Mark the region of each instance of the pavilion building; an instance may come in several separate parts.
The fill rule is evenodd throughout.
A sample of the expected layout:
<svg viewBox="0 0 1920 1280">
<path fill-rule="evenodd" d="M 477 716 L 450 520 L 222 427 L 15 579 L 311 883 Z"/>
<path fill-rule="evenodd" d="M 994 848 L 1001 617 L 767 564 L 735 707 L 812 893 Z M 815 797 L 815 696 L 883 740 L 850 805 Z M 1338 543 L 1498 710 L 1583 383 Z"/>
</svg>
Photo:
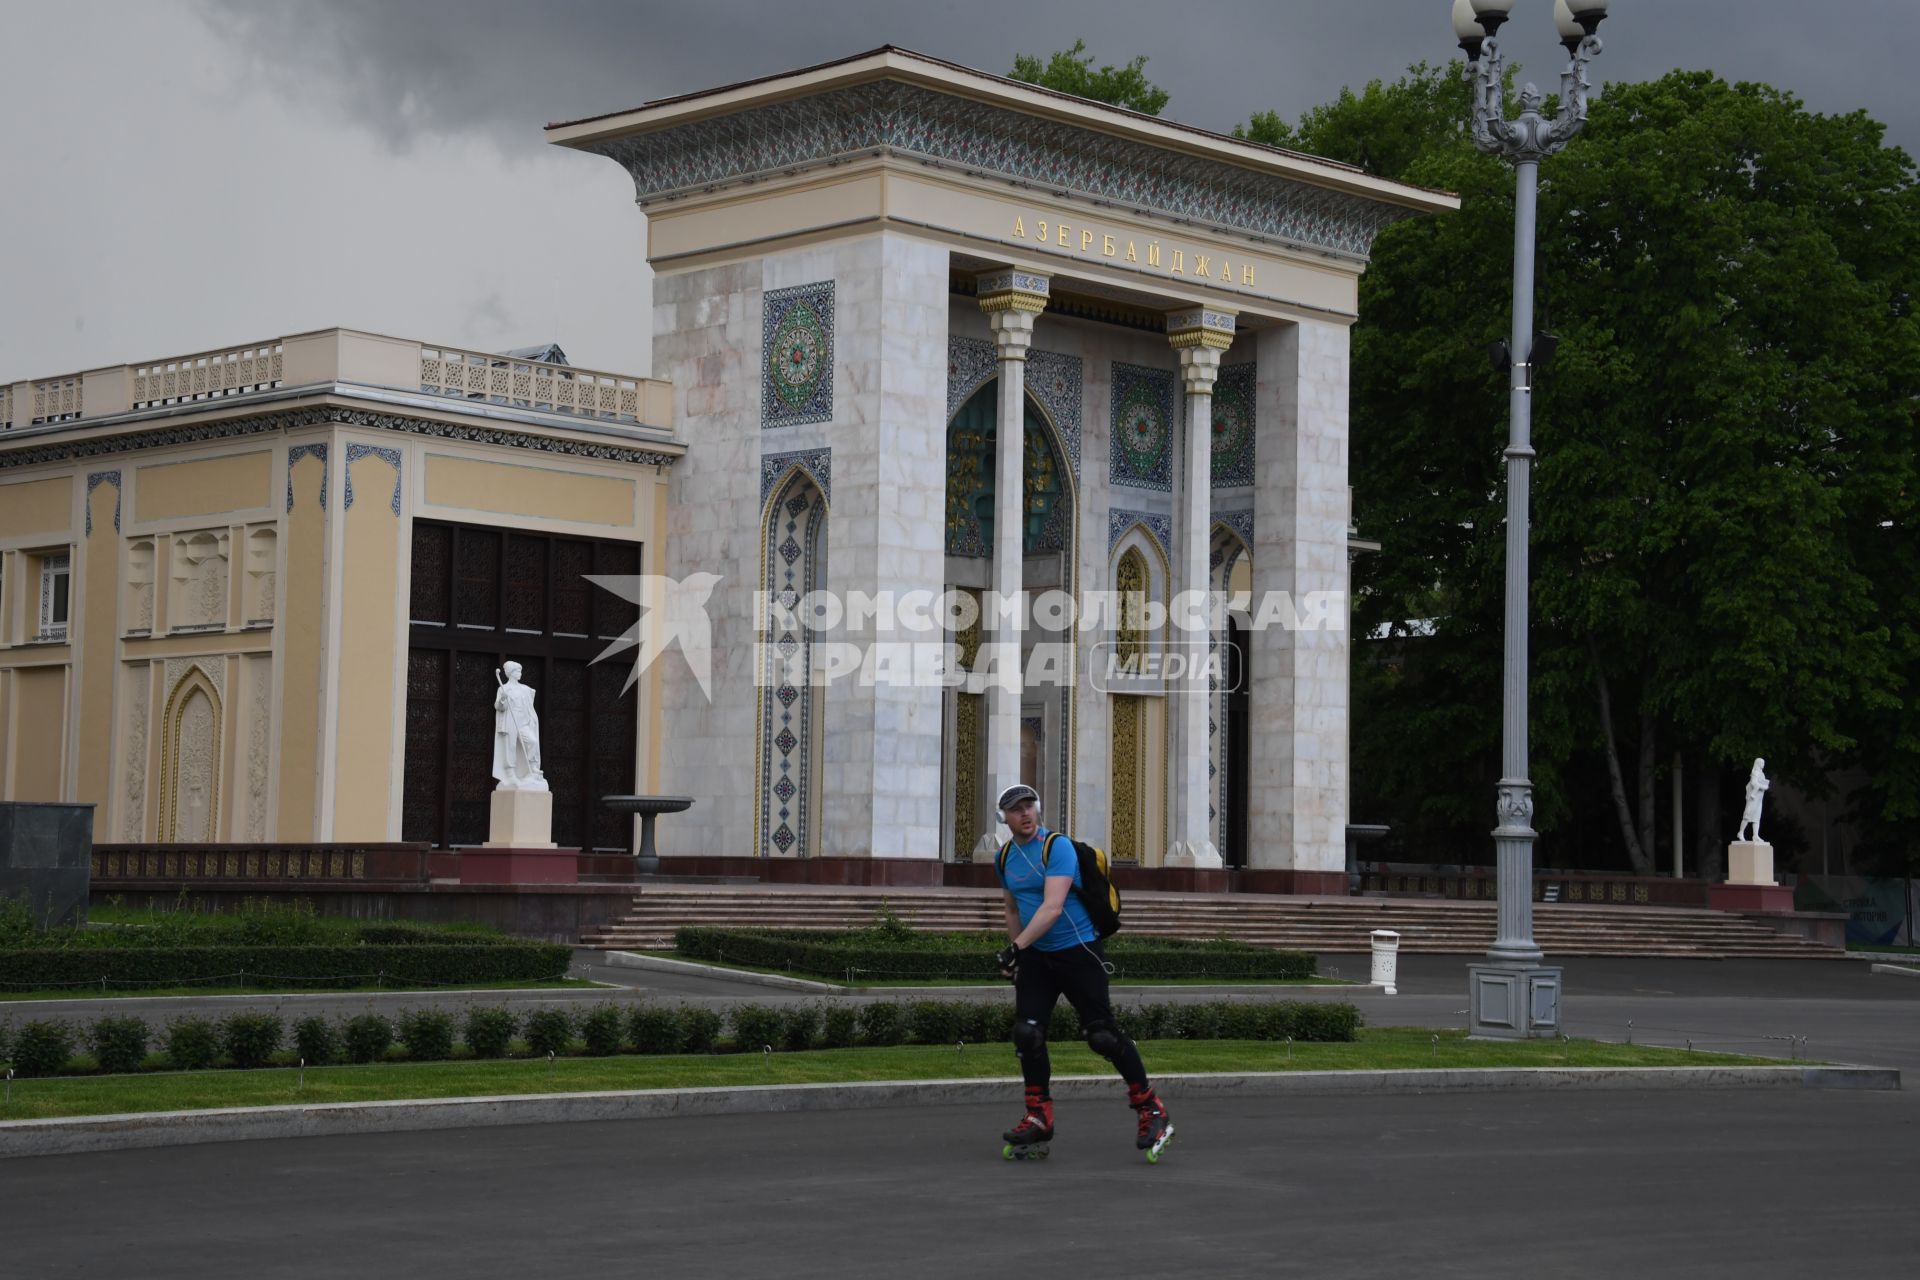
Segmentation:
<svg viewBox="0 0 1920 1280">
<path fill-rule="evenodd" d="M 856 883 L 937 884 L 994 839 L 993 796 L 1017 779 L 1041 791 L 1047 821 L 1179 884 L 1310 892 L 1345 892 L 1347 793 L 1348 361 L 1359 279 L 1375 234 L 1398 219 L 1456 208 L 1454 197 L 887 48 L 817 67 L 548 128 L 550 141 L 621 163 L 635 179 L 654 276 L 652 379 L 574 368 L 556 348 L 495 354 L 335 329 L 0 387 L 0 798 L 92 802 L 97 839 L 193 855 L 209 843 L 258 845 L 263 877 L 274 846 L 485 841 L 494 668 L 513 658 L 537 691 L 557 844 L 625 850 L 632 828 L 597 802 L 611 792 L 686 794 L 695 804 L 660 828 L 667 869 Z M 1060 593 L 1078 616 L 1058 634 L 983 617 L 954 625 L 956 680 L 805 679 L 817 649 L 873 651 L 895 637 L 861 613 L 805 626 L 767 600 L 945 597 Z M 630 663 L 593 660 L 636 621 L 635 606 L 586 576 L 718 577 L 706 598 L 712 670 L 670 651 L 625 689 Z M 1197 642 L 1146 626 L 1187 592 L 1228 591 L 1236 606 Z M 1014 687 L 979 680 L 987 655 L 1065 653 L 1044 678 Z M 1219 659 L 1212 685 L 1135 660 L 1182 643 Z M 1281 597 L 1306 625 L 1276 625 L 1265 604 Z"/>
</svg>

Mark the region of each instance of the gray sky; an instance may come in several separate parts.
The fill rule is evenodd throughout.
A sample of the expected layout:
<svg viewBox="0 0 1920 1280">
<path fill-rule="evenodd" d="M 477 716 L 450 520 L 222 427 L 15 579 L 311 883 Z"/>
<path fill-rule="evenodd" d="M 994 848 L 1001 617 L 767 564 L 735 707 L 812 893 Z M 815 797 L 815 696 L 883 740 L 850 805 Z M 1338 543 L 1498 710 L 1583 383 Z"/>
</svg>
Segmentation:
<svg viewBox="0 0 1920 1280">
<path fill-rule="evenodd" d="M 1148 76 L 1172 93 L 1166 116 L 1221 131 L 1268 107 L 1289 118 L 1353 85 L 1452 53 L 1447 0 L 1183 0 L 893 2 L 805 0 L 0 0 L 9 72 L 0 79 L 0 162 L 7 176 L 0 225 L 9 303 L 0 316 L 0 381 L 197 350 L 336 324 L 488 350 L 558 340 L 580 365 L 646 373 L 650 283 L 630 180 L 610 162 L 545 146 L 541 125 L 802 66 L 890 42 L 1002 74 L 1018 52 L 1047 53 L 1083 36 L 1103 62 L 1149 54 Z M 1779 85 L 1824 113 L 1868 109 L 1908 151 L 1920 148 L 1920 109 L 1898 51 L 1920 47 L 1920 0 L 1614 0 L 1598 77 L 1643 80 L 1681 65 Z M 1548 0 L 1520 0 L 1507 44 L 1542 84 L 1558 79 Z"/>
</svg>

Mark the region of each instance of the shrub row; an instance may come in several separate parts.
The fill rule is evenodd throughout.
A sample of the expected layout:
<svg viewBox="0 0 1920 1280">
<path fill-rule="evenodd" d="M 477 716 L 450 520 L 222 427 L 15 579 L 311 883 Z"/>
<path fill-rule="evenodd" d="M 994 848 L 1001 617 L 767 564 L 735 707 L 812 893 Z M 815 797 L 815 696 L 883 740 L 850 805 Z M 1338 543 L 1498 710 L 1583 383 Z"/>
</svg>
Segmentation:
<svg viewBox="0 0 1920 1280">
<path fill-rule="evenodd" d="M 993 982 L 998 976 L 993 957 L 1006 941 L 1000 934 L 893 935 L 881 930 L 834 932 L 783 931 L 684 926 L 675 931 L 676 950 L 683 956 L 839 979 L 974 979 Z M 1121 978 L 1225 978 L 1308 979 L 1316 974 L 1316 959 L 1309 953 L 1266 949 L 1222 940 L 1205 943 L 1117 935 L 1106 942 L 1107 957 Z"/>
<path fill-rule="evenodd" d="M 507 1057 L 517 1032 L 533 1056 L 569 1054 L 578 1046 L 589 1056 L 776 1050 L 1008 1042 L 1014 1011 L 1006 1001 L 931 1000 L 736 1006 L 727 1017 L 700 1007 L 603 1003 L 578 1014 L 564 1007 L 536 1008 L 522 1018 L 506 1007 L 469 1007 L 460 1018 L 445 1010 L 416 1009 L 391 1018 L 370 1012 L 335 1021 L 317 1015 L 300 1019 L 289 1029 L 277 1013 L 237 1013 L 220 1020 L 191 1015 L 172 1019 L 156 1034 L 140 1017 L 102 1016 L 83 1033 L 65 1021 L 43 1018 L 0 1030 L 0 1052 L 21 1076 L 47 1076 L 70 1070 L 75 1053 L 85 1047 L 103 1072 L 140 1071 L 156 1050 L 171 1069 L 249 1068 L 298 1059 L 314 1066 L 384 1061 L 397 1043 L 414 1062 L 450 1059 L 461 1042 L 471 1058 Z M 1347 1003 L 1275 1001 L 1142 1004 L 1115 1009 L 1123 1031 L 1137 1039 L 1197 1039 L 1351 1041 L 1361 1024 L 1357 1008 Z M 1056 1010 L 1051 1035 L 1058 1042 L 1081 1036 L 1075 1011 L 1064 1005 Z"/>
<path fill-rule="evenodd" d="M 95 923 L 88 927 L 38 930 L 31 913 L 18 903 L 0 899 L 0 950 L 99 950 L 113 948 L 147 949 L 222 946 L 242 947 L 400 945 L 516 945 L 518 940 L 490 928 L 469 924 L 442 924 L 408 921 L 370 921 L 317 915 L 310 903 L 250 898 L 239 910 L 224 912 L 197 910 L 185 896 L 175 909 L 132 913 L 138 923 L 113 923 L 129 914 L 111 906 L 95 912 Z"/>
<path fill-rule="evenodd" d="M 175 985 L 242 975 L 307 980 L 371 979 L 378 974 L 395 981 L 439 984 L 549 979 L 566 973 L 572 953 L 565 945 L 525 942 L 507 946 L 415 942 L 402 944 L 330 946 L 205 946 L 137 950 L 128 948 L 23 948 L 0 950 L 0 990 L 83 985 Z"/>
</svg>

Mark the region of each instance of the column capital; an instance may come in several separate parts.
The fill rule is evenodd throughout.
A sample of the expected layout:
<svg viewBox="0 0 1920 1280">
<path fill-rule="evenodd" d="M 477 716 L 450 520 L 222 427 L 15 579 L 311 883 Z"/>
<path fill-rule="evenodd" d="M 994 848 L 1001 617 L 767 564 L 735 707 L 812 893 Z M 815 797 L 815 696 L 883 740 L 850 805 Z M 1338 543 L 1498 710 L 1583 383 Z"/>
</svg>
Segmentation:
<svg viewBox="0 0 1920 1280">
<path fill-rule="evenodd" d="M 1193 395 L 1211 395 L 1220 370 L 1223 352 L 1220 347 L 1208 345 L 1192 345 L 1178 348 L 1177 352 L 1180 362 L 1181 374 L 1186 392 Z"/>
<path fill-rule="evenodd" d="M 1002 309 L 987 310 L 987 319 L 994 338 L 999 360 L 1024 360 L 1032 341 L 1038 312 L 1009 304 Z M 987 306 L 986 300 L 982 299 L 983 311 Z"/>
<path fill-rule="evenodd" d="M 1201 347 L 1223 351 L 1232 345 L 1236 333 L 1237 319 L 1235 312 L 1207 306 L 1190 306 L 1166 313 L 1166 327 L 1170 345 L 1179 350 Z"/>
<path fill-rule="evenodd" d="M 982 311 L 990 315 L 1010 310 L 1037 314 L 1045 309 L 1050 298 L 1050 277 L 1037 271 L 1015 267 L 1000 267 L 976 275 L 977 298 Z"/>
</svg>

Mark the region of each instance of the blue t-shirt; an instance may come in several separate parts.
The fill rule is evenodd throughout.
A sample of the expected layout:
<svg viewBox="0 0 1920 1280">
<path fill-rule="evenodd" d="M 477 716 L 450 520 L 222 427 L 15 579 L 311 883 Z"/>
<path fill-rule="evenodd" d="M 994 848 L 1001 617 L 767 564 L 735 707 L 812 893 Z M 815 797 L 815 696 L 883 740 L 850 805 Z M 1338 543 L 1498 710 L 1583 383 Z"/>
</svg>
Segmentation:
<svg viewBox="0 0 1920 1280">
<path fill-rule="evenodd" d="M 1075 891 L 1081 887 L 1079 859 L 1070 840 L 1065 837 L 1053 841 L 1050 853 L 1046 848 L 1051 832 L 1041 825 L 1029 843 L 1014 841 L 1009 848 L 1002 873 L 1003 886 L 1014 895 L 1023 931 L 1044 901 L 1045 879 L 1051 876 L 1070 877 Z M 1069 892 L 1060 919 L 1034 944 L 1038 950 L 1056 951 L 1099 939 L 1076 892 Z"/>
</svg>

